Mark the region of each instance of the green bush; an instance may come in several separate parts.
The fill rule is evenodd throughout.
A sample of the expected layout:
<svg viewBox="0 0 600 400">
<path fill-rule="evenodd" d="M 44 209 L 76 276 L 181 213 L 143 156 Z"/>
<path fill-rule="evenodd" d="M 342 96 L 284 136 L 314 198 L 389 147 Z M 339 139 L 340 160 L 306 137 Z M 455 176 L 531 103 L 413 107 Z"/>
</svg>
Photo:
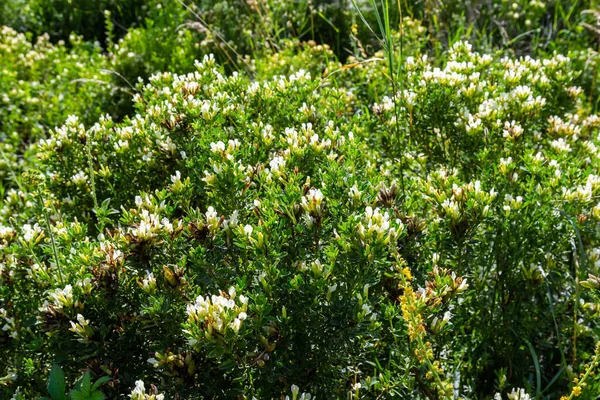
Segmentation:
<svg viewBox="0 0 600 400">
<path fill-rule="evenodd" d="M 156 2 L 143 0 L 137 0 L 124 2 L 115 0 L 88 1 L 82 0 L 10 0 L 3 2 L 3 11 L 0 15 L 0 24 L 8 25 L 21 32 L 28 32 L 36 36 L 47 33 L 53 41 L 63 40 L 67 41 L 73 32 L 81 36 L 86 40 L 105 43 L 106 38 L 104 10 L 110 11 L 113 19 L 118 26 L 122 36 L 129 28 L 143 23 L 147 10 Z"/>
<path fill-rule="evenodd" d="M 398 6 L 387 2 L 199 1 L 70 3 L 68 19 L 50 11 L 67 7 L 61 2 L 4 3 L 2 18 L 13 26 L 0 29 L 0 356 L 0 398 L 93 399 L 129 397 L 138 400 L 215 398 L 256 399 L 557 399 L 595 399 L 600 390 L 597 374 L 600 360 L 600 202 L 597 34 L 600 18 L 592 3 L 488 2 L 417 2 Z"/>
<path fill-rule="evenodd" d="M 0 117 L 3 123 L 1 129 L 2 138 L 5 140 L 14 135 L 17 141 L 26 143 L 40 138 L 48 129 L 61 125 L 69 114 L 78 113 L 88 123 L 98 118 L 98 112 L 109 99 L 100 97 L 99 93 L 111 92 L 103 89 L 108 83 L 100 73 L 100 69 L 106 65 L 99 47 L 83 42 L 73 35 L 70 40 L 71 49 L 67 49 L 64 43 L 53 45 L 49 42 L 47 36 L 39 36 L 35 43 L 29 42 L 23 34 L 19 34 L 8 27 L 3 27 L 0 33 L 0 56 L 3 61 L 0 85 L 3 96 L 2 101 L 4 105 L 0 110 Z"/>
<path fill-rule="evenodd" d="M 24 397 L 44 395 L 44 371 L 59 362 L 69 383 L 86 371 L 109 380 L 102 389 L 110 397 L 132 392 L 133 398 L 150 398 L 160 392 L 181 398 L 276 398 L 289 394 L 291 384 L 324 398 L 441 397 L 484 398 L 513 387 L 554 396 L 568 391 L 568 384 L 593 355 L 598 332 L 593 298 L 576 283 L 596 274 L 599 179 L 596 175 L 598 116 L 590 114 L 582 90 L 572 85 L 578 75 L 566 57 L 503 59 L 473 52 L 467 43 L 457 43 L 441 68 L 422 55 L 406 58 L 401 92 L 368 104 L 368 98 L 388 81 L 381 62 L 363 63 L 342 70 L 327 62 L 327 50 L 313 45 L 254 65 L 255 82 L 237 73 L 227 76 L 208 55 L 190 74 L 157 73 L 135 95 L 136 115 L 118 124 L 106 115 L 87 129 L 75 115 L 27 150 L 37 156 L 7 194 L 2 214 L 2 314 L 5 320 L 2 368 L 7 372 L 7 395 L 18 386 Z M 331 73 L 321 79 L 297 67 L 324 50 L 323 64 L 314 67 Z M 573 388 L 591 396 L 599 389 L 593 376 Z M 351 90 L 362 82 L 373 88 L 360 94 Z M 269 66 L 282 69 L 288 75 L 268 74 Z M 148 389 L 138 380 L 156 384 L 161 390 Z"/>
</svg>

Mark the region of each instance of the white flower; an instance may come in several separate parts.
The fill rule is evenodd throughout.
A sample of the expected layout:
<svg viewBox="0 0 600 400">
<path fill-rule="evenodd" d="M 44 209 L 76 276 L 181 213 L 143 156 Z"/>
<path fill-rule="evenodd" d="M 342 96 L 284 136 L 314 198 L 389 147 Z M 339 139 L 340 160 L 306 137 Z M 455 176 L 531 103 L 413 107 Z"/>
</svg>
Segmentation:
<svg viewBox="0 0 600 400">
<path fill-rule="evenodd" d="M 24 224 L 22 227 L 23 240 L 27 243 L 31 243 L 35 241 L 42 233 L 42 229 L 36 222 L 36 224 L 32 226 L 29 224 Z"/>
<path fill-rule="evenodd" d="M 286 161 L 283 157 L 279 156 L 275 156 L 269 163 L 271 170 L 272 173 L 277 177 L 279 177 L 283 175 L 285 171 Z"/>
<path fill-rule="evenodd" d="M 516 389 L 512 389 L 511 393 L 506 395 L 509 400 L 529 400 L 531 399 L 530 395 L 525 392 L 525 389 L 518 388 Z"/>
<path fill-rule="evenodd" d="M 291 390 L 293 397 L 293 399 L 297 399 L 296 398 L 299 392 L 299 387 L 293 384 L 292 383 Z"/>
<path fill-rule="evenodd" d="M 145 386 L 143 381 L 139 380 L 135 382 L 135 387 L 132 391 L 129 397 L 133 400 L 164 400 L 164 394 L 147 394 L 146 391 Z"/>
<path fill-rule="evenodd" d="M 215 153 L 221 153 L 225 152 L 225 144 L 221 141 L 216 142 L 218 143 L 211 143 L 210 146 L 212 152 Z"/>
<path fill-rule="evenodd" d="M 63 289 L 58 288 L 48 293 L 48 297 L 53 303 L 53 307 L 57 310 L 61 310 L 64 308 L 71 308 L 74 304 L 74 300 L 72 286 L 69 284 Z M 50 311 L 46 302 L 41 310 L 44 312 Z"/>
<path fill-rule="evenodd" d="M 81 314 L 77 314 L 77 323 L 70 321 L 71 327 L 69 330 L 77 334 L 80 338 L 76 340 L 82 343 L 89 343 L 90 338 L 94 332 L 93 328 L 89 324 L 89 320 L 86 320 Z"/>
<path fill-rule="evenodd" d="M 210 231 L 214 234 L 219 228 L 221 222 L 216 211 L 215 211 L 214 207 L 210 206 L 209 206 L 205 214 L 206 218 L 206 221 Z"/>
<path fill-rule="evenodd" d="M 362 195 L 362 191 L 359 191 L 356 182 L 351 188 L 349 191 L 349 198 L 354 201 L 359 201 Z"/>
<path fill-rule="evenodd" d="M 302 199 L 301 204 L 304 210 L 310 214 L 318 216 L 322 214 L 322 204 L 324 197 L 322 193 L 319 189 L 310 189 L 307 195 L 303 196 Z"/>
<path fill-rule="evenodd" d="M 557 151 L 558 152 L 569 152 L 571 151 L 571 147 L 562 137 L 558 139 L 550 142 L 551 147 Z"/>
<path fill-rule="evenodd" d="M 514 121 L 506 121 L 504 125 L 503 136 L 506 138 L 513 140 L 519 137 L 523 134 L 523 128 L 513 120 Z"/>
<path fill-rule="evenodd" d="M 142 281 L 142 285 L 141 283 L 142 289 L 143 291 L 148 294 L 152 294 L 155 292 L 156 288 L 156 281 L 155 277 L 153 273 L 149 271 L 146 271 L 146 276 Z"/>
<path fill-rule="evenodd" d="M 79 172 L 71 177 L 71 181 L 75 184 L 78 185 L 83 184 L 86 182 L 87 182 L 88 177 L 86 173 L 82 171 L 79 171 Z"/>
<path fill-rule="evenodd" d="M 173 175 L 170 177 L 171 181 L 173 184 L 177 183 L 181 181 L 181 175 L 180 171 L 176 171 L 175 175 Z"/>
<path fill-rule="evenodd" d="M 226 229 L 233 229 L 237 227 L 238 225 L 238 220 L 239 212 L 235 209 L 230 217 L 230 218 L 223 221 L 223 228 Z"/>
<path fill-rule="evenodd" d="M 87 277 L 77 282 L 77 286 L 81 288 L 82 292 L 86 294 L 90 294 L 93 289 L 93 286 L 90 278 L 88 277 Z"/>
<path fill-rule="evenodd" d="M 13 228 L 11 227 L 5 226 L 1 224 L 0 225 L 0 239 L 5 239 L 11 237 L 15 232 Z M 24 238 L 26 241 L 30 241 L 28 240 Z"/>
</svg>

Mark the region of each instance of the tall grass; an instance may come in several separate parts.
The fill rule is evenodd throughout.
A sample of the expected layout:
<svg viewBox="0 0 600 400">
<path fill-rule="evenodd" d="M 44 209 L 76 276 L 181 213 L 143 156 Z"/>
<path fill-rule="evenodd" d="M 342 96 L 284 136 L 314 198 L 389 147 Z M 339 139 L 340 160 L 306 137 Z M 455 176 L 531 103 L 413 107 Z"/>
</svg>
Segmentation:
<svg viewBox="0 0 600 400">
<path fill-rule="evenodd" d="M 396 121 L 400 121 L 400 110 L 397 97 L 401 97 L 403 92 L 403 75 L 404 37 L 402 15 L 402 8 L 400 0 L 398 0 L 396 4 L 399 19 L 396 24 L 391 20 L 390 5 L 389 0 L 380 0 L 379 5 L 375 0 L 371 0 L 372 7 L 377 23 L 376 29 L 370 24 L 355 0 L 351 0 L 357 13 L 364 24 L 375 37 L 384 52 L 388 72 L 387 77 L 390 83 L 392 90 L 394 102 L 394 110 Z M 402 195 L 405 196 L 404 165 L 401 154 L 404 145 L 407 140 L 410 147 L 410 135 L 403 136 L 399 124 L 395 124 L 395 154 L 399 163 L 401 183 Z M 400 33 L 399 48 L 399 62 L 395 62 L 396 45 L 393 38 L 393 29 L 398 28 Z"/>
</svg>

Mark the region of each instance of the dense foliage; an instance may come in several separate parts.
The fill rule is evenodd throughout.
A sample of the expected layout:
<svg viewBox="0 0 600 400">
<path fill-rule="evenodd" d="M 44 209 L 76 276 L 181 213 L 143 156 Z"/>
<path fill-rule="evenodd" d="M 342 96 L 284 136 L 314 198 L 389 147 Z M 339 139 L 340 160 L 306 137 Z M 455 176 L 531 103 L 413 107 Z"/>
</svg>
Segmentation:
<svg viewBox="0 0 600 400">
<path fill-rule="evenodd" d="M 0 90 L 0 394 L 1 398 L 100 399 L 315 399 L 596 399 L 600 390 L 597 367 L 600 360 L 600 117 L 598 113 L 598 40 L 600 15 L 589 2 L 449 2 L 399 3 L 356 1 L 127 1 L 7 1 L 0 21 Z M 68 2 L 69 18 L 60 17 Z"/>
</svg>

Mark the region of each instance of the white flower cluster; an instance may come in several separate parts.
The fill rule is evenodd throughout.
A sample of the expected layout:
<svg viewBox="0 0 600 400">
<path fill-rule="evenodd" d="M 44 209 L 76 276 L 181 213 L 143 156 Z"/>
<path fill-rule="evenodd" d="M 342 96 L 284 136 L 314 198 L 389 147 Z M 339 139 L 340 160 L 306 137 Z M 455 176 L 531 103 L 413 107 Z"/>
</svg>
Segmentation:
<svg viewBox="0 0 600 400">
<path fill-rule="evenodd" d="M 213 295 L 209 297 L 197 296 L 195 303 L 187 305 L 188 324 L 200 327 L 204 332 L 205 338 L 209 339 L 213 338 L 215 334 L 225 335 L 229 329 L 237 334 L 243 322 L 247 317 L 248 298 L 243 295 L 238 295 L 238 302 L 235 301 L 236 295 L 235 287 L 231 287 L 227 294 Z M 189 341 L 191 345 L 195 345 L 201 337 L 195 337 Z"/>
<path fill-rule="evenodd" d="M 299 261 L 297 266 L 300 271 L 305 272 L 311 271 L 314 277 L 317 278 L 322 277 L 326 279 L 328 278 L 331 272 L 331 268 L 328 266 L 323 264 L 320 260 L 317 259 L 307 264 L 308 263 L 304 261 Z M 261 281 L 267 276 L 262 272 L 259 278 Z"/>
<path fill-rule="evenodd" d="M 4 308 L 0 308 L 0 318 L 2 318 L 5 320 L 5 324 L 2 327 L 2 331 L 7 332 L 8 332 L 9 336 L 13 338 L 18 338 L 18 334 L 17 329 L 14 318 L 9 317 L 5 309 Z"/>
<path fill-rule="evenodd" d="M 289 151 L 294 154 L 302 154 L 306 149 L 310 147 L 317 153 L 332 147 L 332 143 L 331 139 L 321 139 L 318 134 L 314 131 L 312 123 L 303 123 L 299 131 L 294 128 L 285 128 L 284 135 L 282 139 L 288 147 Z"/>
<path fill-rule="evenodd" d="M 232 230 L 239 226 L 239 212 L 236 210 L 234 210 L 228 219 L 224 219 L 222 223 L 223 228 L 227 230 Z"/>
<path fill-rule="evenodd" d="M 69 330 L 77 334 L 79 337 L 77 340 L 82 343 L 88 343 L 93 335 L 94 334 L 94 330 L 89 324 L 90 321 L 85 319 L 82 314 L 77 314 L 77 322 L 70 321 L 71 327 Z"/>
<path fill-rule="evenodd" d="M 431 322 L 430 327 L 432 331 L 432 332 L 437 333 L 441 331 L 445 326 L 449 324 L 452 315 L 450 311 L 446 311 L 440 319 L 438 316 L 435 316 Z M 466 282 L 464 281 L 463 281 L 465 286 L 466 286 Z"/>
<path fill-rule="evenodd" d="M 374 312 L 372 307 L 368 304 L 366 303 L 362 303 L 356 317 L 359 322 L 363 321 L 368 317 L 371 322 L 376 321 L 377 319 L 377 313 Z M 359 304 L 362 302 L 362 298 L 359 298 Z"/>
<path fill-rule="evenodd" d="M 507 399 L 510 400 L 531 400 L 531 396 L 530 395 L 526 393 L 525 389 L 518 388 L 516 389 L 512 389 L 511 393 L 507 394 Z M 494 397 L 494 400 L 501 400 L 502 398 L 501 394 L 500 393 L 496 393 Z"/>
<path fill-rule="evenodd" d="M 405 89 L 391 97 L 384 97 L 381 103 L 372 106 L 376 114 L 389 113 L 386 120 L 389 125 L 397 124 L 395 109 L 399 107 L 410 111 L 412 121 L 412 111 L 431 99 L 431 93 L 439 88 L 449 88 L 457 94 L 459 110 L 455 125 L 470 135 L 488 136 L 492 131 L 499 131 L 508 141 L 515 141 L 526 133 L 522 119 L 541 115 L 548 102 L 546 98 L 552 95 L 552 81 L 567 81 L 574 76 L 569 67 L 570 59 L 561 55 L 556 55 L 550 59 L 538 60 L 528 56 L 517 59 L 506 57 L 493 64 L 493 57 L 474 52 L 470 44 L 458 41 L 449 54 L 450 61 L 442 68 L 438 68 L 424 55 L 420 59 L 410 58 L 409 78 Z M 576 115 L 569 115 L 566 122 L 556 116 L 551 117 L 548 131 L 558 135 L 577 138 L 581 131 Z M 566 146 L 560 141 L 554 145 L 562 151 L 568 151 Z M 534 130 L 530 135 L 535 138 L 540 138 L 540 133 Z M 581 92 L 574 88 L 566 91 L 576 93 Z M 586 123 L 594 123 L 593 119 Z"/>
<path fill-rule="evenodd" d="M 206 219 L 206 223 L 211 233 L 213 233 L 213 234 L 217 232 L 221 224 L 221 220 L 218 214 L 212 206 L 209 206 L 205 214 Z"/>
<path fill-rule="evenodd" d="M 324 198 L 323 193 L 318 189 L 311 188 L 306 195 L 302 197 L 301 204 L 304 210 L 312 216 L 318 216 L 322 215 L 323 210 L 322 205 Z"/>
<path fill-rule="evenodd" d="M 293 384 L 291 387 L 292 397 L 287 396 L 286 395 L 285 400 L 316 400 L 316 396 L 313 396 L 309 393 L 305 392 L 300 395 L 300 397 L 298 397 L 300 390 L 298 386 Z"/>
<path fill-rule="evenodd" d="M 80 288 L 81 292 L 86 295 L 91 293 L 93 289 L 93 286 L 91 278 L 87 277 L 75 283 L 77 284 L 75 285 Z"/>
<path fill-rule="evenodd" d="M 71 179 L 72 183 L 76 185 L 82 185 L 86 183 L 88 179 L 88 175 L 83 171 L 79 171 L 79 172 L 72 176 Z"/>
<path fill-rule="evenodd" d="M 160 219 L 159 215 L 150 213 L 149 211 L 144 209 L 140 214 L 140 223 L 135 227 L 130 228 L 131 235 L 143 241 L 150 241 L 156 237 L 163 229 L 168 232 L 172 232 L 173 227 L 167 218 Z"/>
<path fill-rule="evenodd" d="M 204 171 L 204 177 L 202 180 L 210 187 L 218 187 L 218 177 L 223 174 L 233 174 L 237 179 L 244 180 L 246 177 L 247 170 L 251 167 L 245 166 L 238 160 L 236 160 L 234 155 L 236 150 L 240 147 L 241 143 L 236 139 L 232 140 L 229 140 L 227 146 L 221 141 L 210 143 L 211 152 L 214 156 L 210 158 L 209 164 L 212 168 L 212 172 L 208 170 Z"/>
<path fill-rule="evenodd" d="M 219 155 L 228 160 L 233 160 L 233 154 L 240 147 L 241 143 L 236 139 L 232 140 L 229 140 L 226 148 L 224 142 L 220 141 L 216 143 L 211 143 L 210 148 L 212 153 Z"/>
<path fill-rule="evenodd" d="M 451 188 L 451 193 L 449 196 L 447 191 L 439 188 L 432 182 L 430 177 L 425 189 L 429 196 L 433 197 L 439 205 L 439 213 L 441 217 L 449 219 L 451 223 L 457 223 L 462 220 L 465 215 L 470 212 L 476 213 L 479 217 L 485 217 L 488 213 L 490 208 L 490 204 L 495 198 L 497 193 L 493 188 L 488 192 L 482 190 L 480 181 L 471 182 L 460 186 L 454 183 Z"/>
<path fill-rule="evenodd" d="M 173 233 L 175 229 L 181 228 L 182 224 L 181 220 L 177 220 L 174 226 L 167 217 L 160 217 L 160 211 L 164 209 L 164 202 L 157 205 L 153 203 L 149 196 L 142 197 L 140 196 L 136 196 L 135 201 L 139 211 L 139 218 L 140 220 L 138 224 L 129 228 L 129 233 L 134 237 L 141 241 L 154 241 L 162 232 L 170 234 Z"/>
<path fill-rule="evenodd" d="M 357 184 L 355 183 L 350 189 L 348 195 L 351 201 L 356 202 L 357 202 L 361 199 L 363 192 L 358 190 Z"/>
<path fill-rule="evenodd" d="M 47 139 L 40 139 L 39 145 L 41 150 L 50 151 L 50 152 L 62 147 L 70 145 L 79 138 L 86 138 L 86 131 L 84 125 L 79 122 L 79 117 L 75 115 L 70 115 L 67 119 L 62 127 L 58 127 L 54 131 L 50 131 L 50 137 Z M 73 180 L 73 182 L 77 181 L 79 177 Z M 82 172 L 78 173 L 82 175 Z"/>
<path fill-rule="evenodd" d="M 563 138 L 559 138 L 550 142 L 550 146 L 558 153 L 567 153 L 572 151 L 571 145 Z"/>
<path fill-rule="evenodd" d="M 278 178 L 282 176 L 285 172 L 286 163 L 286 159 L 284 157 L 278 156 L 274 156 L 269 163 L 270 168 L 270 172 Z"/>
<path fill-rule="evenodd" d="M 574 137 L 575 140 L 581 133 L 581 127 L 575 123 L 571 121 L 565 121 L 558 116 L 551 116 L 548 121 L 550 125 L 548 128 L 548 132 L 556 135 L 568 137 Z M 574 120 L 578 117 L 571 116 Z"/>
<path fill-rule="evenodd" d="M 40 240 L 43 235 L 43 230 L 37 223 L 33 225 L 27 224 L 22 225 L 22 241 L 27 244 L 31 245 L 36 243 Z"/>
<path fill-rule="evenodd" d="M 105 255 L 105 261 L 107 265 L 116 267 L 121 265 L 124 262 L 125 256 L 122 251 L 116 248 L 114 243 L 107 241 L 101 241 L 100 244 L 100 252 Z"/>
<path fill-rule="evenodd" d="M 140 287 L 141 285 L 143 291 L 148 294 L 154 294 L 156 290 L 156 279 L 153 273 L 149 271 L 146 271 L 146 277 L 141 280 Z"/>
<path fill-rule="evenodd" d="M 172 192 L 177 194 L 183 192 L 183 191 L 190 183 L 190 179 L 188 178 L 182 179 L 181 172 L 177 170 L 174 175 L 170 176 L 171 183 L 170 188 Z M 183 156 L 182 154 L 182 158 L 184 158 Z"/>
<path fill-rule="evenodd" d="M 503 136 L 511 140 L 515 140 L 522 135 L 524 130 L 523 129 L 520 125 L 513 120 L 514 121 L 507 121 L 504 123 Z"/>
<path fill-rule="evenodd" d="M 68 284 L 62 289 L 58 288 L 48 293 L 48 297 L 51 302 L 45 301 L 39 311 L 53 313 L 56 311 L 60 311 L 64 309 L 69 309 L 74 307 L 76 300 L 74 297 L 72 285 Z"/>
<path fill-rule="evenodd" d="M 275 80 L 277 89 L 282 90 L 282 91 L 294 86 L 310 80 L 311 78 L 310 72 L 303 69 L 301 69 L 296 72 L 290 75 L 289 78 L 284 76 L 275 77 Z"/>
<path fill-rule="evenodd" d="M 522 196 L 518 196 L 514 197 L 510 194 L 506 194 L 504 198 L 504 202 L 503 209 L 506 217 L 510 216 L 511 210 L 518 210 L 522 208 L 523 202 L 523 198 Z"/>
<path fill-rule="evenodd" d="M 371 243 L 379 242 L 386 244 L 395 239 L 404 231 L 404 225 L 398 218 L 394 221 L 391 220 L 388 212 L 386 210 L 383 214 L 379 208 L 374 209 L 370 206 L 366 206 L 364 215 L 358 223 L 357 226 L 357 232 L 359 236 L 364 242 Z"/>
<path fill-rule="evenodd" d="M 135 387 L 132 391 L 129 397 L 133 400 L 164 400 L 164 394 L 154 394 L 146 393 L 144 382 L 140 380 L 135 382 Z"/>
<path fill-rule="evenodd" d="M 0 224 L 0 240 L 6 240 L 6 241 L 12 238 L 15 234 L 15 230 L 11 227 Z"/>
<path fill-rule="evenodd" d="M 577 187 L 569 189 L 564 187 L 562 188 L 562 192 L 563 198 L 569 201 L 578 201 L 586 203 L 590 203 L 596 196 L 600 187 L 600 176 L 589 174 L 584 185 L 578 185 Z"/>
</svg>

